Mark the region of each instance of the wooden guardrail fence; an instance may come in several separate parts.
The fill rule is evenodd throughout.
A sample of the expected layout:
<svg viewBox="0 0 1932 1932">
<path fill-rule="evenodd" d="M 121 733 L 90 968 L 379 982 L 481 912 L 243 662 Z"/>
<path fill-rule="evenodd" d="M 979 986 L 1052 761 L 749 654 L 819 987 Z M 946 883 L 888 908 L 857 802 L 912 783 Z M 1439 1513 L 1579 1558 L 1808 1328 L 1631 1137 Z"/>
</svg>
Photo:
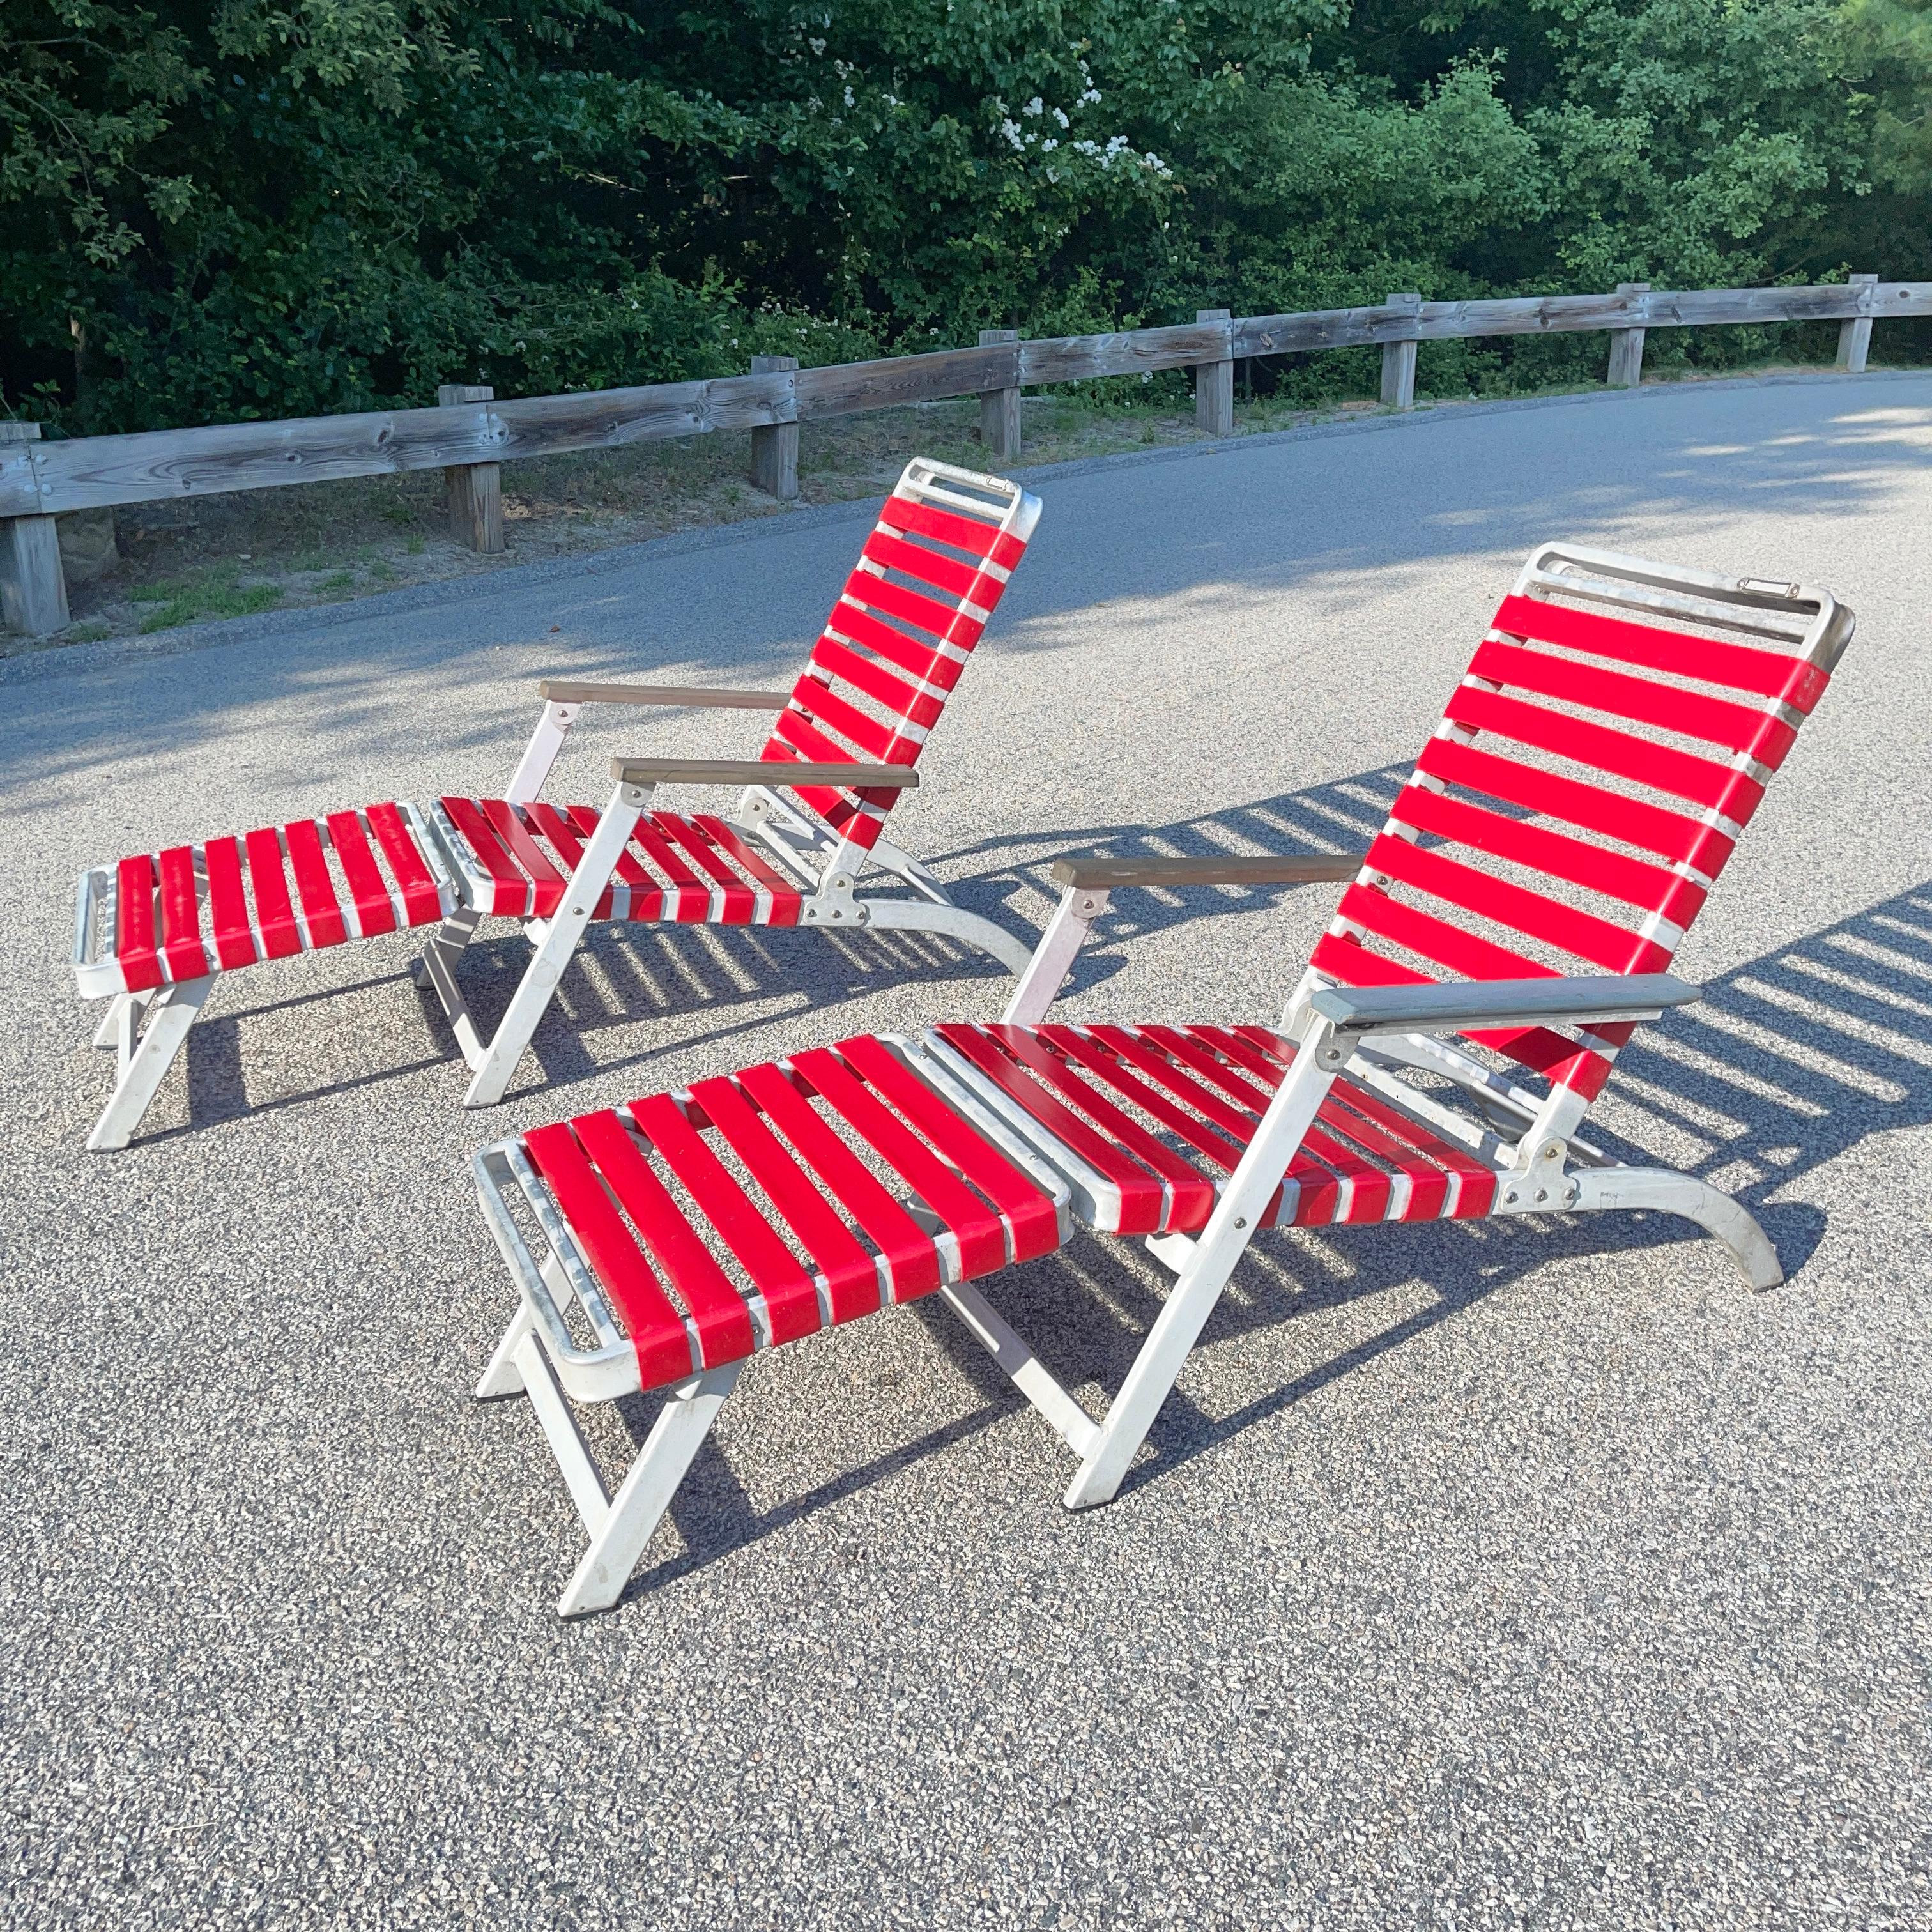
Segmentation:
<svg viewBox="0 0 1932 1932">
<path fill-rule="evenodd" d="M 1669 292 L 1630 283 L 1608 294 L 1429 303 L 1412 292 L 1354 309 L 1246 317 L 1204 309 L 1192 324 L 1071 338 L 1020 340 L 1013 331 L 985 331 L 978 346 L 804 370 L 790 357 L 759 358 L 747 375 L 542 398 L 498 400 L 486 387 L 445 386 L 436 407 L 44 442 L 38 424 L 0 422 L 0 619 L 31 635 L 46 634 L 69 621 L 54 520 L 62 513 L 138 502 L 436 468 L 448 473 L 455 534 L 473 549 L 501 550 L 500 464 L 524 458 L 728 430 L 751 432 L 753 480 L 776 496 L 796 495 L 799 424 L 835 416 L 926 400 L 978 396 L 988 457 L 1008 462 L 1019 453 L 1021 388 L 1180 368 L 1195 369 L 1197 420 L 1210 435 L 1232 434 L 1233 366 L 1244 358 L 1376 344 L 1383 346 L 1382 402 L 1398 410 L 1413 406 L 1417 346 L 1425 340 L 1598 331 L 1610 333 L 1610 383 L 1636 385 L 1646 331 L 1664 328 L 1839 320 L 1838 367 L 1862 371 L 1874 320 L 1932 315 L 1932 282 L 1894 282 L 1860 274 L 1842 285 Z"/>
</svg>

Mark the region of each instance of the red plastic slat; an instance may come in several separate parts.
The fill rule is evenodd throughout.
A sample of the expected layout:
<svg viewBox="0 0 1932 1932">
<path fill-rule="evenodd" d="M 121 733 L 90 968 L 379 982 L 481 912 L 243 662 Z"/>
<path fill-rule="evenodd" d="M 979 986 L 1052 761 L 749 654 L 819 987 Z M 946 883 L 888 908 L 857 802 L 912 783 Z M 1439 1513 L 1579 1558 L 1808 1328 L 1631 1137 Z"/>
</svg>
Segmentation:
<svg viewBox="0 0 1932 1932">
<path fill-rule="evenodd" d="M 284 829 L 291 869 L 294 874 L 310 946 L 317 948 L 344 941 L 348 931 L 337 902 L 334 881 L 324 856 L 320 826 L 313 820 L 291 821 Z"/>
<path fill-rule="evenodd" d="M 1445 710 L 1445 717 L 1457 723 L 1531 746 L 1718 810 L 1741 825 L 1748 820 L 1762 795 L 1762 786 L 1741 772 L 1698 756 L 1655 744 L 1621 730 L 1580 720 L 1501 694 L 1466 686 L 1457 688 Z"/>
<path fill-rule="evenodd" d="M 1028 1259 L 1052 1251 L 1059 1245 L 1058 1221 L 1052 1198 L 897 1059 L 894 1054 L 874 1037 L 859 1036 L 842 1042 L 840 1054 L 854 1070 L 889 1101 L 992 1202 L 1007 1222 L 1013 1238 L 1015 1261 Z"/>
<path fill-rule="evenodd" d="M 896 494 L 887 498 L 880 511 L 880 520 L 899 529 L 916 532 L 982 556 L 988 554 L 995 539 L 1001 534 L 995 524 L 979 523 L 967 517 Z"/>
<path fill-rule="evenodd" d="M 574 874 L 582 862 L 584 842 L 563 812 L 544 800 L 532 800 L 524 807 L 532 835 L 542 837 L 556 855 L 560 868 L 566 875 Z M 593 919 L 608 920 L 614 908 L 613 887 L 607 884 L 592 909 Z M 619 871 L 622 872 L 623 860 L 620 857 Z"/>
<path fill-rule="evenodd" d="M 802 680 L 792 695 L 791 705 L 808 714 L 818 730 L 836 732 L 866 760 L 884 761 L 900 739 L 892 722 L 876 719 L 814 678 Z"/>
<path fill-rule="evenodd" d="M 1102 1025 L 1087 1029 L 1090 1040 L 1115 1057 L 1124 1068 L 1132 1070 L 1220 1128 L 1232 1146 L 1232 1157 L 1212 1139 L 1201 1136 L 1198 1124 L 1172 1105 L 1149 1110 L 1224 1166 L 1232 1166 L 1251 1136 L 1266 1098 L 1255 1106 L 1232 1105 L 1125 1028 Z M 1072 1052 L 1076 1036 L 1063 1037 L 1055 1030 L 1054 1044 Z"/>
<path fill-rule="evenodd" d="M 1392 1140 L 1413 1149 L 1432 1166 L 1459 1177 L 1461 1183 L 1453 1213 L 1457 1218 L 1485 1214 L 1494 1198 L 1495 1173 L 1467 1149 L 1412 1120 L 1369 1089 L 1345 1079 L 1336 1080 L 1322 1114 L 1328 1118 L 1329 1106 L 1336 1106 L 1341 1123 L 1351 1114 L 1365 1117 Z M 1234 1058 L 1269 1060 L 1283 1068 L 1292 1060 L 1291 1045 L 1265 1028 L 1244 1026 L 1232 1030 L 1206 1028 L 1197 1030 L 1216 1040 Z M 1424 1218 L 1424 1210 L 1413 1206 L 1404 1219 Z"/>
<path fill-rule="evenodd" d="M 719 891 L 719 910 L 709 916 L 724 924 L 749 924 L 754 920 L 757 908 L 755 890 L 745 883 L 720 854 L 716 851 L 694 821 L 680 814 L 662 814 L 653 819 L 656 826 L 711 878 Z"/>
<path fill-rule="evenodd" d="M 1352 885 L 1343 896 L 1340 915 L 1470 978 L 1479 980 L 1556 976 L 1553 969 L 1469 934 L 1381 893 Z M 1544 1071 L 1567 1063 L 1580 1052 L 1575 1042 L 1546 1028 L 1474 1031 L 1467 1036 Z M 1318 946 L 1316 963 L 1320 970 L 1330 970 Z M 1390 983 L 1387 981 L 1358 980 L 1354 983 Z M 1566 1074 L 1567 1084 L 1577 1084 Z"/>
<path fill-rule="evenodd" d="M 1444 736 L 1430 739 L 1417 763 L 1419 771 L 1550 816 L 1694 867 L 1714 878 L 1732 847 L 1731 838 L 1683 814 L 1520 762 Z"/>
<path fill-rule="evenodd" d="M 1449 796 L 1413 782 L 1403 789 L 1393 808 L 1392 817 L 1403 824 L 1560 878 L 1646 910 L 1659 912 L 1681 927 L 1688 924 L 1706 897 L 1704 890 L 1666 868 Z"/>
<path fill-rule="evenodd" d="M 530 883 L 514 862 L 476 800 L 446 795 L 440 802 L 452 824 L 491 882 L 491 901 L 488 910 L 495 914 L 520 917 L 532 911 L 532 895 Z"/>
<path fill-rule="evenodd" d="M 517 866 L 531 880 L 533 911 L 537 918 L 548 918 L 556 912 L 562 904 L 566 881 L 532 837 L 514 806 L 508 801 L 493 799 L 476 801 L 480 809 Z"/>
<path fill-rule="evenodd" d="M 1670 949 L 1612 922 L 1585 912 L 1400 838 L 1383 833 L 1370 846 L 1367 867 L 1461 909 L 1585 959 L 1612 974 L 1662 970 L 1671 957 Z"/>
<path fill-rule="evenodd" d="M 331 814 L 326 820 L 330 838 L 350 889 L 362 934 L 369 936 L 397 931 L 399 924 L 386 886 L 358 816 L 351 811 Z"/>
<path fill-rule="evenodd" d="M 954 603 L 968 598 L 980 579 L 978 568 L 897 536 L 889 536 L 875 530 L 864 544 L 862 554 L 871 560 L 914 577 Z"/>
<path fill-rule="evenodd" d="M 411 926 L 437 921 L 442 916 L 442 902 L 435 878 L 424 860 L 410 828 L 395 802 L 379 802 L 368 806 L 365 815 L 381 847 L 403 898 L 405 914 Z"/>
<path fill-rule="evenodd" d="M 579 1139 L 642 1238 L 653 1260 L 686 1304 L 697 1334 L 703 1366 L 710 1368 L 750 1355 L 756 1344 L 748 1306 L 691 1226 L 614 1111 L 580 1117 L 573 1123 Z"/>
<path fill-rule="evenodd" d="M 694 1084 L 692 1098 L 772 1202 L 826 1280 L 832 1319 L 836 1324 L 879 1311 L 882 1305 L 880 1282 L 874 1257 L 832 1209 L 790 1153 L 729 1078 L 712 1078 Z"/>
<path fill-rule="evenodd" d="M 813 665 L 856 687 L 896 715 L 927 730 L 937 722 L 943 710 L 941 700 L 922 692 L 854 649 L 832 640 L 822 639 L 812 653 Z M 802 680 L 794 695 L 796 702 L 808 692 Z"/>
<path fill-rule="evenodd" d="M 820 644 L 838 642 L 828 634 L 832 629 L 930 684 L 949 692 L 956 684 L 965 663 L 922 638 L 908 635 L 890 626 L 877 616 L 848 603 L 840 604 Z"/>
<path fill-rule="evenodd" d="M 939 1035 L 1120 1191 L 1120 1232 L 1148 1234 L 1162 1228 L 1168 1204 L 1160 1180 L 1168 1182 L 1178 1214 L 1198 1207 L 1211 1209 L 1211 1184 L 1046 1047 L 1032 1029 L 949 1024 L 939 1028 Z"/>
<path fill-rule="evenodd" d="M 1775 770 L 1796 739 L 1792 727 L 1756 708 L 1515 645 L 1486 641 L 1479 646 L 1469 669 L 1474 676 L 1718 744 L 1730 751 L 1746 752 Z"/>
<path fill-rule="evenodd" d="M 768 893 L 772 902 L 770 922 L 776 926 L 796 925 L 803 900 L 798 886 L 786 878 L 767 858 L 725 820 L 712 814 L 692 814 L 692 821 L 716 848 L 730 856 Z"/>
<path fill-rule="evenodd" d="M 1352 1183 L 1345 1219 L 1352 1222 L 1384 1219 L 1391 1195 L 1388 1175 L 1318 1125 L 1310 1126 L 1289 1162 L 1287 1175 L 1299 1188 L 1293 1220 L 1298 1226 L 1333 1221 L 1342 1206 L 1340 1181 Z M 1162 1048 L 1229 1094 L 1251 1116 L 1242 1141 L 1244 1152 L 1277 1083 L 1271 1076 L 1258 1088 L 1238 1067 L 1230 1067 L 1202 1028 L 1144 1027 L 1132 1030 L 1143 1039 Z M 1281 1198 L 1277 1193 L 1263 1210 L 1263 1223 L 1278 1220 Z"/>
<path fill-rule="evenodd" d="M 1807 660 L 1772 650 L 1720 641 L 1513 595 L 1498 608 L 1493 628 L 1558 646 L 1702 680 L 1784 702 L 1808 715 L 1828 684 L 1828 674 Z"/>
<path fill-rule="evenodd" d="M 284 855 L 280 836 L 275 828 L 263 828 L 248 832 L 244 838 L 257 929 L 261 934 L 265 951 L 270 958 L 292 956 L 302 949 L 284 868 Z"/>
<path fill-rule="evenodd" d="M 642 1385 L 647 1390 L 693 1372 L 692 1350 L 682 1318 L 664 1293 L 567 1124 L 558 1124 L 535 1129 L 524 1136 L 524 1145 L 537 1172 L 543 1178 L 596 1278 L 615 1303 L 637 1353 Z"/>
<path fill-rule="evenodd" d="M 208 884 L 209 920 L 218 963 L 224 970 L 256 962 L 259 956 L 250 925 L 248 904 L 243 886 L 240 842 L 234 837 L 208 841 L 203 850 Z"/>
<path fill-rule="evenodd" d="M 737 1076 L 742 1089 L 790 1144 L 886 1261 L 894 1300 L 903 1301 L 937 1289 L 940 1279 L 936 1246 L 904 1208 L 824 1122 L 778 1066 L 767 1065 L 743 1071 Z"/>
<path fill-rule="evenodd" d="M 741 1264 L 766 1303 L 773 1345 L 817 1332 L 823 1324 L 816 1287 L 811 1275 L 778 1235 L 742 1188 L 670 1097 L 660 1095 L 632 1103 L 627 1110 Z"/>
<path fill-rule="evenodd" d="M 201 977 L 210 970 L 202 939 L 192 847 L 181 846 L 165 850 L 158 855 L 161 950 L 171 978 L 178 981 Z"/>
<path fill-rule="evenodd" d="M 152 857 L 143 855 L 122 860 L 117 866 L 115 954 L 125 988 L 131 992 L 148 991 L 162 984 L 164 977 L 155 944 L 154 870 Z"/>
<path fill-rule="evenodd" d="M 896 1172 L 956 1236 L 962 1272 L 969 1278 L 996 1270 L 1005 1262 L 1005 1236 L 996 1214 L 918 1138 L 832 1050 L 819 1047 L 795 1056 L 792 1064 L 817 1094 Z"/>
<path fill-rule="evenodd" d="M 854 602 L 909 623 L 965 649 L 976 642 L 982 627 L 978 620 L 967 616 L 942 602 L 866 572 L 855 571 L 830 621 L 835 628 L 843 628 L 838 611 Z"/>
</svg>

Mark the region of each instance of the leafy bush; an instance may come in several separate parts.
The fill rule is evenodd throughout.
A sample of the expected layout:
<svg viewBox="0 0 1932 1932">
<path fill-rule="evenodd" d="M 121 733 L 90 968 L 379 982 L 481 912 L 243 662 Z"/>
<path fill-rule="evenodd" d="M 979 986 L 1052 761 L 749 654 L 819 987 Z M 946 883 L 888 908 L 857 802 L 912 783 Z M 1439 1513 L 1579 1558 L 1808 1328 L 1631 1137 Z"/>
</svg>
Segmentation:
<svg viewBox="0 0 1932 1932">
<path fill-rule="evenodd" d="M 1258 314 L 1358 302 L 1407 288 L 1437 297 L 1606 287 L 1622 279 L 1679 286 L 1932 271 L 1932 145 L 1921 108 L 1932 46 L 1926 13 L 1905 0 L 498 0 L 488 9 L 433 0 L 6 0 L 0 50 L 0 406 L 81 432 L 422 403 L 442 381 L 488 380 L 503 395 L 614 386 L 742 370 L 753 352 L 796 352 L 807 364 L 962 342 L 988 325 L 1059 333 L 1183 319 L 1205 304 Z M 1600 340 L 1432 346 L 1424 385 L 1495 388 L 1596 374 Z M 1310 398 L 1372 385 L 1370 358 L 1286 358 L 1266 379 Z M 1654 338 L 1666 360 L 1721 362 L 1821 340 L 1763 332 Z"/>
</svg>

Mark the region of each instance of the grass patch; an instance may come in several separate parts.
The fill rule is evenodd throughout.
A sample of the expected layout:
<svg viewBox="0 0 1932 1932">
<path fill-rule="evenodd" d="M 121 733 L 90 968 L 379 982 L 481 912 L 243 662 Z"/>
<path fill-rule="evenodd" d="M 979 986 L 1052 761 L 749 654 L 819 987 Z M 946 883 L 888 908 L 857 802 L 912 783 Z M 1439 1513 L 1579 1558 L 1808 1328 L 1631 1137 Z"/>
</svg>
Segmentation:
<svg viewBox="0 0 1932 1932">
<path fill-rule="evenodd" d="M 238 566 L 217 566 L 190 577 L 131 586 L 127 594 L 132 602 L 158 606 L 138 625 L 139 633 L 146 634 L 209 618 L 222 618 L 256 614 L 279 604 L 284 595 L 281 586 L 268 582 L 240 585 Z"/>
</svg>

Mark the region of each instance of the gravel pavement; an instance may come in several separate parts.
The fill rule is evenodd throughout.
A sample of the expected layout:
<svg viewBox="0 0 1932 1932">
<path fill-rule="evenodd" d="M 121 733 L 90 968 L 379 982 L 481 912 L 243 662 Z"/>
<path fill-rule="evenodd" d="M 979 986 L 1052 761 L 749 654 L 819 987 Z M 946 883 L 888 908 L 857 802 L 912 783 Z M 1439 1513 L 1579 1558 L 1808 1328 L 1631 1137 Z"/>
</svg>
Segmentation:
<svg viewBox="0 0 1932 1932">
<path fill-rule="evenodd" d="M 1793 1280 L 1756 1298 L 1682 1225 L 1630 1218 L 1268 1237 L 1242 1270 L 1118 1504 L 1070 1518 L 1060 1448 L 938 1306 L 869 1322 L 754 1365 L 617 1612 L 565 1627 L 551 1613 L 580 1531 L 527 1408 L 467 1396 L 511 1302 L 465 1175 L 484 1139 L 848 1031 L 995 1012 L 1002 976 L 941 946 L 813 934 L 598 934 L 501 1109 L 465 1116 L 460 1062 L 407 980 L 402 939 L 346 946 L 225 983 L 128 1153 L 82 1151 L 111 1082 L 68 966 L 73 877 L 90 862 L 359 800 L 500 788 L 547 670 L 761 685 L 789 677 L 850 558 L 866 513 L 839 508 L 319 611 L 0 664 L 0 1102 L 13 1154 L 0 1232 L 8 1334 L 0 1434 L 0 1920 L 17 1927 L 1922 1927 L 1932 1922 L 1928 1423 L 1932 1423 L 1932 880 L 1924 615 L 1932 601 L 1932 376 L 1874 376 L 1677 388 L 1429 416 L 1040 473 L 1041 534 L 925 763 L 904 833 L 974 904 L 1017 926 L 1041 920 L 1054 853 L 1346 848 L 1374 824 L 1522 553 L 1556 536 L 1836 588 L 1862 619 L 1843 668 L 1680 962 L 1712 994 L 1624 1058 L 1606 1121 L 1632 1143 L 1743 1192 L 1780 1246 Z M 1060 1011 L 1069 1018 L 1271 1018 L 1333 899 L 1321 889 L 1128 902 Z M 988 1286 L 1089 1399 L 1117 1384 L 1157 1302 L 1138 1251 L 1087 1240 Z M 612 751 L 752 752 L 754 718 L 593 718 L 562 788 L 596 797 Z M 500 942 L 469 956 L 480 1007 L 507 998 L 518 955 Z M 614 1458 L 649 1412 L 594 1418 Z"/>
</svg>

